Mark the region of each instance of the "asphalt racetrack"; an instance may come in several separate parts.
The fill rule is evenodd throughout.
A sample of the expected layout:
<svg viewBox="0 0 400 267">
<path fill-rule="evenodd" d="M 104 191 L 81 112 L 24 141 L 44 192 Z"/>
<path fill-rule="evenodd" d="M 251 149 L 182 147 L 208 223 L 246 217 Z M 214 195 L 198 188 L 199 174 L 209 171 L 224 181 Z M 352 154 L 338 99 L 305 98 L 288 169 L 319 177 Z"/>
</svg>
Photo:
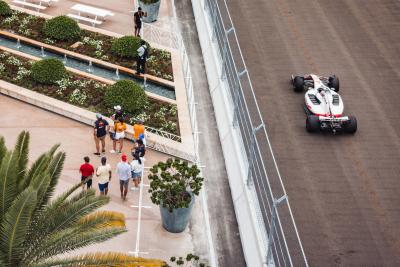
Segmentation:
<svg viewBox="0 0 400 267">
<path fill-rule="evenodd" d="M 256 94 L 293 210 L 294 215 L 310 266 L 400 266 L 400 19 L 400 0 L 386 0 L 229 0 L 227 2 Z M 340 91 L 345 107 L 345 115 L 356 115 L 358 122 L 358 132 L 354 135 L 308 134 L 305 129 L 305 115 L 302 108 L 304 94 L 294 93 L 290 84 L 290 75 L 309 73 L 324 75 L 337 74 L 341 85 Z"/>
</svg>

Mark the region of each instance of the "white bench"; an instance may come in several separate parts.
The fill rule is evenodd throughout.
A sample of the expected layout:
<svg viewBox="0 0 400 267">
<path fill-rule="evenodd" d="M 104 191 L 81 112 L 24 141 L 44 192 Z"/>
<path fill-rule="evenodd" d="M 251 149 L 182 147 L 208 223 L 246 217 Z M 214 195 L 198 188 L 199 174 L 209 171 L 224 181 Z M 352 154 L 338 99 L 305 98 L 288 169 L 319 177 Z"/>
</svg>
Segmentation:
<svg viewBox="0 0 400 267">
<path fill-rule="evenodd" d="M 78 15 L 80 16 L 80 13 L 84 13 L 94 16 L 96 21 L 98 17 L 101 17 L 104 21 L 106 16 L 114 16 L 115 14 L 108 10 L 98 8 L 86 5 L 80 4 L 76 4 L 70 8 L 73 10 L 78 11 Z"/>
<path fill-rule="evenodd" d="M 81 15 L 71 14 L 67 14 L 67 16 L 74 19 L 83 21 L 91 23 L 94 28 L 96 26 L 94 25 L 98 25 L 102 24 L 102 21 L 98 21 L 98 20 L 85 17 L 79 16 Z"/>
<path fill-rule="evenodd" d="M 58 2 L 58 0 L 41 0 L 38 2 L 42 3 L 43 2 L 47 3 L 47 4 L 49 7 L 52 2 Z"/>
<path fill-rule="evenodd" d="M 44 6 L 43 6 L 35 4 L 28 2 L 17 0 L 13 0 L 13 3 L 19 4 L 25 6 L 26 6 L 34 8 L 39 12 L 40 10 L 44 10 L 48 7 Z"/>
</svg>

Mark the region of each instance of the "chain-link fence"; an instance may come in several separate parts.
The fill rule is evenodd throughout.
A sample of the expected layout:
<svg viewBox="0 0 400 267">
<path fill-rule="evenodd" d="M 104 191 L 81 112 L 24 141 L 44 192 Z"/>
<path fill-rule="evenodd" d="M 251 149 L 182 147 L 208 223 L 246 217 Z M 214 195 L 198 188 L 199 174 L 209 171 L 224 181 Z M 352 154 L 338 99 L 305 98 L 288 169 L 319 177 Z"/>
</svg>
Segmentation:
<svg viewBox="0 0 400 267">
<path fill-rule="evenodd" d="M 213 29 L 212 40 L 218 49 L 221 65 L 222 79 L 229 89 L 229 105 L 234 107 L 232 111 L 234 114 L 232 124 L 240 133 L 243 144 L 243 154 L 247 161 L 248 170 L 247 185 L 255 198 L 258 221 L 262 232 L 266 234 L 261 238 L 264 240 L 268 264 L 279 266 L 308 266 L 307 260 L 301 242 L 282 180 L 276 162 L 268 136 L 265 124 L 261 115 L 246 65 L 243 59 L 235 29 L 230 16 L 228 7 L 225 0 L 204 0 L 204 7 L 208 15 L 209 22 Z"/>
</svg>

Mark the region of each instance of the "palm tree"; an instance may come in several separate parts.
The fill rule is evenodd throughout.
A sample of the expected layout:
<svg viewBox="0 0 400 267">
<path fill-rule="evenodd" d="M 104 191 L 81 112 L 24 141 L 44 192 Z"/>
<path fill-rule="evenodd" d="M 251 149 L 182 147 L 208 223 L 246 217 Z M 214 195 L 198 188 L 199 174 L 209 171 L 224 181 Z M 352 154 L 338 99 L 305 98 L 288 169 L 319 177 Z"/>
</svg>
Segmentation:
<svg viewBox="0 0 400 267">
<path fill-rule="evenodd" d="M 53 197 L 54 191 L 62 170 L 65 157 L 65 152 L 56 152 L 60 145 L 56 145 L 47 152 L 43 154 L 28 168 L 29 133 L 24 131 L 19 135 L 14 150 L 7 151 L 3 137 L 0 138 L 0 266 L 16 267 L 20 266 L 37 267 L 62 266 L 163 266 L 164 262 L 157 260 L 137 258 L 120 253 L 91 253 L 79 256 L 64 258 L 59 256 L 77 249 L 107 240 L 126 231 L 124 215 L 116 212 L 102 211 L 94 211 L 110 202 L 107 196 L 96 196 L 94 190 L 76 193 L 81 184 L 77 184 L 67 191 L 57 197 Z"/>
</svg>

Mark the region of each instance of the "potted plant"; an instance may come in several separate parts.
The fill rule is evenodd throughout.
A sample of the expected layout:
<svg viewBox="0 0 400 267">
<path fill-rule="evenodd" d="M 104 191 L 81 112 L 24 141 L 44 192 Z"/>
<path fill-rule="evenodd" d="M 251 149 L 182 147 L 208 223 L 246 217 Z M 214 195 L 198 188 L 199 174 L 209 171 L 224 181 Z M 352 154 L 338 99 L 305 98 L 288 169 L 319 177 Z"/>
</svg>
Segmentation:
<svg viewBox="0 0 400 267">
<path fill-rule="evenodd" d="M 148 15 L 142 18 L 144 22 L 152 22 L 156 21 L 158 16 L 161 0 L 139 0 L 139 7 L 141 7 L 143 12 Z"/>
<path fill-rule="evenodd" d="M 159 162 L 152 167 L 149 174 L 150 186 L 149 192 L 153 203 L 159 205 L 160 209 L 163 227 L 169 232 L 178 233 L 184 231 L 188 224 L 191 212 L 195 199 L 195 195 L 198 195 L 202 187 L 204 178 L 199 177 L 200 171 L 197 165 L 189 165 L 188 162 L 177 159 L 170 159 L 165 162 Z"/>
</svg>

